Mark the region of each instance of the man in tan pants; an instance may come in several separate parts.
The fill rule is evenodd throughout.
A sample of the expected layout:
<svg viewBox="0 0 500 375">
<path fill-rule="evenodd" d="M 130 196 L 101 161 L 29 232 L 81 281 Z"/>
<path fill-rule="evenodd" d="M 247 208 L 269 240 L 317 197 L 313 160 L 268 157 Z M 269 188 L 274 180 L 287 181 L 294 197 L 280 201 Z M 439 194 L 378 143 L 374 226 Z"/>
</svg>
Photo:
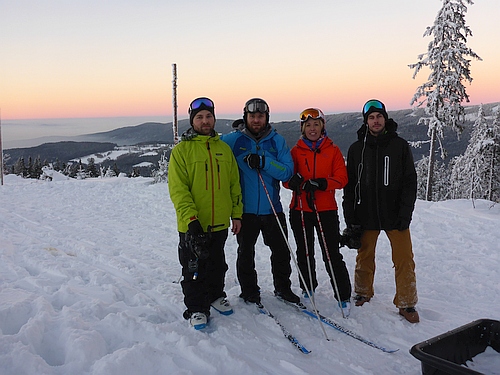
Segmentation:
<svg viewBox="0 0 500 375">
<path fill-rule="evenodd" d="M 347 157 L 348 183 L 344 189 L 343 209 L 348 232 L 357 232 L 363 230 L 356 260 L 355 279 L 355 306 L 361 306 L 372 298 L 374 294 L 373 284 L 375 269 L 375 249 L 380 231 L 384 230 L 391 243 L 393 264 L 395 269 L 396 293 L 393 301 L 402 316 L 411 323 L 419 323 L 419 315 L 415 308 L 418 299 L 417 295 L 415 269 L 410 232 L 409 228 L 416 199 L 417 181 L 411 148 L 407 142 L 396 134 L 397 124 L 389 118 L 383 103 L 377 100 L 370 100 L 363 107 L 363 125 L 358 131 L 358 140 L 350 146 Z"/>
</svg>

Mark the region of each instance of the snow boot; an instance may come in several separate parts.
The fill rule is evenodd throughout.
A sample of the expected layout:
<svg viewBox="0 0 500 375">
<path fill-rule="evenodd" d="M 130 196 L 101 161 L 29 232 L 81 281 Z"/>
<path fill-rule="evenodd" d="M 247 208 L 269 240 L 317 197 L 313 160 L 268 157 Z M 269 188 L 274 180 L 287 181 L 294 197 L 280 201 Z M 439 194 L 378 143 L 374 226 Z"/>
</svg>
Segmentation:
<svg viewBox="0 0 500 375">
<path fill-rule="evenodd" d="M 251 303 L 260 304 L 261 301 L 260 294 L 258 291 L 257 293 L 250 295 L 245 295 L 242 293 L 238 296 L 241 298 L 247 303 Z"/>
<path fill-rule="evenodd" d="M 416 311 L 414 307 L 411 307 L 407 308 L 399 308 L 399 314 L 403 316 L 408 322 L 413 323 L 418 323 L 419 321 L 419 315 L 417 311 Z"/>
<path fill-rule="evenodd" d="M 211 303 L 211 307 L 212 307 L 221 314 L 224 315 L 229 315 L 233 313 L 233 309 L 228 301 L 225 297 L 220 297 Z"/>
<path fill-rule="evenodd" d="M 346 318 L 350 315 L 351 305 L 350 301 L 348 300 L 340 302 L 339 303 L 339 307 L 342 309 L 343 315 Z"/>
<path fill-rule="evenodd" d="M 371 298 L 370 297 L 366 297 L 359 295 L 354 296 L 355 306 L 362 306 L 365 302 L 369 302 Z"/>
<path fill-rule="evenodd" d="M 292 292 L 290 288 L 289 290 L 285 291 L 276 291 L 274 292 L 275 296 L 289 302 L 297 304 L 300 303 L 300 297 L 299 297 Z"/>
<path fill-rule="evenodd" d="M 201 312 L 194 312 L 189 319 L 190 325 L 197 330 L 200 330 L 206 327 L 208 322 L 207 315 Z"/>
</svg>

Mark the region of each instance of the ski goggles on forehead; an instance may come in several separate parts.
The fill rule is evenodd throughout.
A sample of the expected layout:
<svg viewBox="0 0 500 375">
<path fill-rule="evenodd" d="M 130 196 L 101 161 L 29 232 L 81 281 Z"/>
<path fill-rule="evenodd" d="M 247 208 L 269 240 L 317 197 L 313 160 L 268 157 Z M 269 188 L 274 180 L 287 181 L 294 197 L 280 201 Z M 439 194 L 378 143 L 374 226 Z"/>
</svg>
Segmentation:
<svg viewBox="0 0 500 375">
<path fill-rule="evenodd" d="M 324 116 L 323 112 L 319 109 L 315 108 L 309 108 L 301 112 L 300 116 L 300 120 L 303 122 L 307 121 L 308 118 L 315 119 L 325 119 Z"/>
<path fill-rule="evenodd" d="M 265 113 L 269 112 L 269 108 L 266 102 L 257 101 L 255 102 L 251 102 L 246 105 L 245 111 L 251 113 L 259 112 L 261 113 Z"/>
<path fill-rule="evenodd" d="M 376 109 L 384 110 L 384 106 L 380 101 L 376 100 L 370 100 L 364 105 L 363 109 L 363 113 L 367 113 L 369 110 L 372 107 Z"/>
<path fill-rule="evenodd" d="M 203 106 L 210 108 L 214 108 L 214 104 L 210 99 L 206 98 L 197 98 L 199 99 L 195 99 L 190 105 L 189 110 L 190 113 L 193 110 L 199 109 L 202 105 Z"/>
</svg>

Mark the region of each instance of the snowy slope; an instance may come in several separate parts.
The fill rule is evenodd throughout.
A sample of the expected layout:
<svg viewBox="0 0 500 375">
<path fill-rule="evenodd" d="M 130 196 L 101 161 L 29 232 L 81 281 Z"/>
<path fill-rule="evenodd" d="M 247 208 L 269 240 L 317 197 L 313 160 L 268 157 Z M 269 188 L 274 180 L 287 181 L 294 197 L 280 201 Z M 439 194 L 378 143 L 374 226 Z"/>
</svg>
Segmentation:
<svg viewBox="0 0 500 375">
<path fill-rule="evenodd" d="M 322 313 L 354 331 L 384 346 L 400 348 L 395 354 L 384 353 L 327 327 L 328 341 L 317 323 L 273 298 L 268 250 L 259 239 L 256 263 L 265 306 L 313 353 L 302 355 L 284 337 L 274 321 L 237 297 L 240 292 L 235 273 L 236 241 L 231 235 L 226 246 L 228 270 L 226 291 L 236 313 L 228 317 L 213 313 L 209 328 L 196 332 L 182 318 L 183 298 L 179 283 L 180 269 L 177 258 L 177 235 L 174 212 L 166 184 L 152 185 L 150 179 L 117 178 L 77 180 L 55 179 L 51 182 L 25 180 L 9 175 L 0 190 L 0 372 L 5 375 L 38 374 L 99 374 L 114 375 L 143 374 L 421 374 L 420 362 L 408 353 L 414 344 L 480 318 L 500 319 L 498 304 L 500 297 L 500 206 L 477 200 L 475 210 L 470 201 L 418 202 L 411 227 L 416 262 L 421 324 L 411 325 L 402 319 L 393 305 L 394 279 L 388 240 L 381 234 L 377 254 L 376 295 L 368 305 L 353 308 L 350 319 L 344 320 L 335 304 L 323 265 L 319 263 L 317 304 Z M 353 280 L 355 251 L 343 248 L 343 253 Z M 294 266 L 293 288 L 298 293 L 298 279 Z M 290 192 L 282 191 L 283 201 L 289 202 Z"/>
</svg>

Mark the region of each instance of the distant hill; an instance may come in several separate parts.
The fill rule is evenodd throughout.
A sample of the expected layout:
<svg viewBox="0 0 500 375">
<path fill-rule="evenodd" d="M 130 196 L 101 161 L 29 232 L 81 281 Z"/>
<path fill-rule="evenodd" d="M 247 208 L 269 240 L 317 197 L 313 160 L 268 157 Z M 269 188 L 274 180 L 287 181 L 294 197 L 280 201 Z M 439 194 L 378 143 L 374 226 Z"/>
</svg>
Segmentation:
<svg viewBox="0 0 500 375">
<path fill-rule="evenodd" d="M 158 161 L 163 150 L 169 150 L 164 146 L 173 143 L 172 123 L 161 123 L 149 122 L 140 125 L 124 127 L 110 131 L 72 137 L 66 137 L 60 142 L 46 143 L 36 147 L 10 149 L 3 151 L 9 157 L 6 161 L 6 170 L 22 156 L 27 161 L 30 156 L 34 159 L 39 156 L 41 160 L 67 162 L 73 159 L 82 158 L 82 162 L 86 164 L 86 156 L 93 154 L 109 152 L 118 146 L 149 145 L 163 145 L 158 148 L 156 155 L 144 154 L 141 148 L 131 148 L 130 152 L 113 160 L 106 159 L 103 165 L 117 164 L 118 168 L 125 173 L 130 173 L 133 166 L 146 161 L 156 168 Z M 356 140 L 356 133 L 362 123 L 361 114 L 356 112 L 327 115 L 326 125 L 328 134 L 339 147 L 346 157 L 349 146 Z M 408 110 L 389 111 L 389 115 L 398 123 L 398 134 L 409 141 L 420 141 L 428 139 L 426 126 L 417 126 L 419 118 L 424 116 L 423 110 L 414 111 Z M 467 106 L 466 115 L 465 130 L 460 139 L 451 131 L 446 131 L 444 143 L 449 157 L 463 154 L 470 136 L 470 131 L 477 114 L 478 106 Z M 271 123 L 285 139 L 290 147 L 294 145 L 300 136 L 300 126 L 299 121 Z M 216 130 L 220 133 L 225 134 L 232 131 L 232 119 L 217 119 Z M 418 160 L 428 154 L 428 147 L 413 148 L 414 159 Z M 486 116 L 491 116 L 492 109 L 500 105 L 500 103 L 483 104 Z M 178 124 L 179 135 L 189 127 L 189 120 L 180 120 Z"/>
<path fill-rule="evenodd" d="M 113 142 L 120 146 L 129 145 L 164 143 L 173 144 L 173 136 L 172 123 L 165 123 L 149 122 L 140 125 L 124 127 L 110 131 L 72 137 L 72 140 L 79 141 L 102 142 Z M 217 119 L 216 126 L 216 130 L 223 133 L 226 133 L 232 130 L 231 127 L 233 120 L 221 119 Z M 178 121 L 179 135 L 189 127 L 189 120 L 185 119 Z"/>
<path fill-rule="evenodd" d="M 30 157 L 33 160 L 40 158 L 41 162 L 47 161 L 52 163 L 58 161 L 66 163 L 70 160 L 79 158 L 85 155 L 104 152 L 111 150 L 117 146 L 116 144 L 108 142 L 85 142 L 63 141 L 57 142 L 45 143 L 35 147 L 23 148 L 19 148 L 4 150 L 6 171 L 11 166 L 15 164 L 19 159 L 24 158 L 26 165 Z"/>
<path fill-rule="evenodd" d="M 146 123 L 141 125 L 126 127 L 106 132 L 84 135 L 71 138 L 76 141 L 109 142 L 115 143 L 119 146 L 151 143 L 173 143 L 172 123 Z M 361 113 L 355 112 L 327 115 L 327 130 L 329 135 L 340 148 L 345 155 L 349 147 L 356 139 L 356 133 L 362 123 Z M 428 139 L 426 126 L 417 126 L 419 118 L 425 115 L 422 109 L 414 112 L 410 109 L 395 111 L 389 111 L 389 115 L 398 123 L 398 134 L 409 141 L 419 141 Z M 470 130 L 478 110 L 478 105 L 465 107 L 468 120 L 464 124 L 466 128 L 460 139 L 451 131 L 445 133 L 445 144 L 450 157 L 461 154 L 465 150 L 470 134 Z M 286 140 L 288 145 L 292 147 L 300 136 L 300 121 L 286 121 L 286 122 L 271 123 Z M 217 119 L 216 130 L 220 133 L 225 134 L 232 131 L 232 120 L 226 119 Z M 427 155 L 429 149 L 422 148 L 413 150 L 415 160 L 420 159 L 422 155 Z M 500 104 L 500 103 L 483 104 L 486 115 L 491 115 L 492 109 Z M 190 126 L 188 120 L 181 120 L 178 125 L 180 134 Z"/>
</svg>

